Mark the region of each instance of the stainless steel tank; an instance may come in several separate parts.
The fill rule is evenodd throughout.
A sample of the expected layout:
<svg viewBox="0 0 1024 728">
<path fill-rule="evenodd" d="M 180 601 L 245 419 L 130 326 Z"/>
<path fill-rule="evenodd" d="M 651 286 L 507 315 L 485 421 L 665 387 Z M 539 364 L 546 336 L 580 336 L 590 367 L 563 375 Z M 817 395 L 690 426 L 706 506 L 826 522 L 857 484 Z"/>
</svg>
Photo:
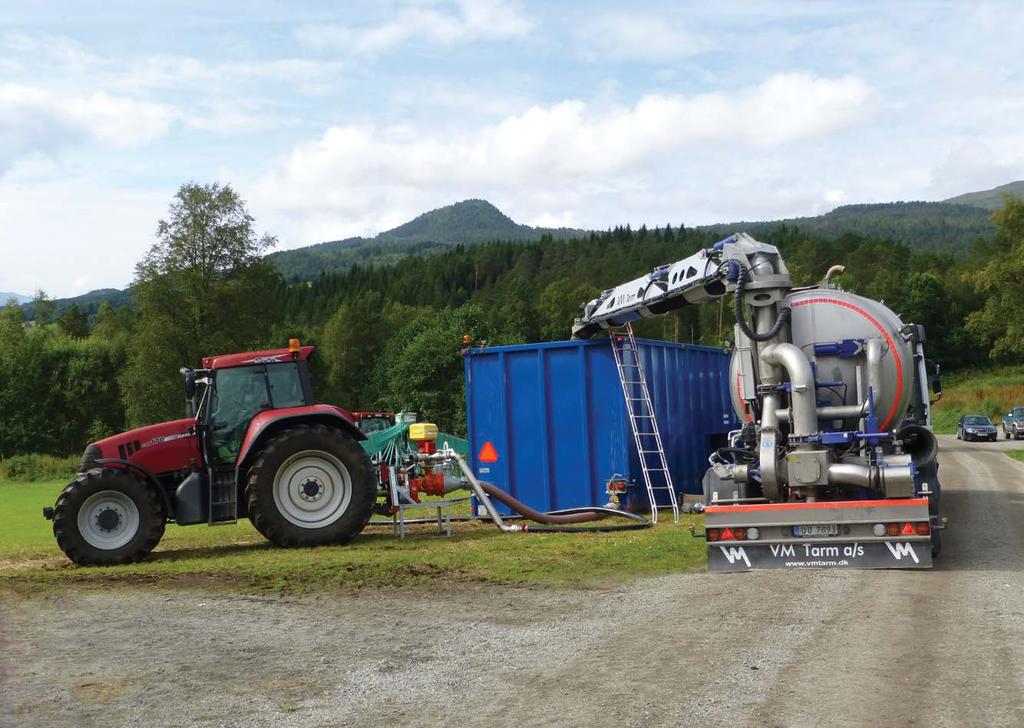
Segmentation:
<svg viewBox="0 0 1024 728">
<path fill-rule="evenodd" d="M 869 380 L 866 352 L 846 346 L 843 354 L 815 354 L 815 344 L 832 344 L 846 340 L 878 341 L 882 350 L 874 390 L 874 406 L 880 429 L 886 431 L 900 426 L 911 400 L 915 362 L 912 347 L 899 332 L 903 325 L 898 315 L 880 302 L 840 290 L 818 288 L 791 292 L 786 296 L 784 305 L 791 309 L 791 341 L 802 350 L 815 367 L 818 382 L 843 382 L 830 388 L 819 388 L 817 392 L 818 405 L 856 405 L 866 396 Z M 739 357 L 734 353 L 730 369 L 731 397 L 738 416 L 744 418 L 740 393 Z M 845 424 L 852 427 L 857 420 L 851 420 Z"/>
</svg>

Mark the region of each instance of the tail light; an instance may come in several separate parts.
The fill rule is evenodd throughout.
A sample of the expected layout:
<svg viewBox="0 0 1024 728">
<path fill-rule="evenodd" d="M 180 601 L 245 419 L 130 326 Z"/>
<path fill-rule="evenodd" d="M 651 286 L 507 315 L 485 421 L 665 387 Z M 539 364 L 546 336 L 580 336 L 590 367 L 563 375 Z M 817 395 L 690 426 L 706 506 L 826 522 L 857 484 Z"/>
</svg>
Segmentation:
<svg viewBox="0 0 1024 728">
<path fill-rule="evenodd" d="M 898 523 L 889 523 L 884 525 L 884 534 L 880 532 L 882 524 L 876 524 L 873 531 L 878 536 L 886 535 L 890 537 L 907 536 L 927 536 L 930 532 L 930 526 L 928 522 L 903 522 L 902 524 Z"/>
<path fill-rule="evenodd" d="M 747 529 L 742 527 L 733 529 L 733 536 L 735 540 L 745 540 L 747 536 Z"/>
<path fill-rule="evenodd" d="M 721 537 L 721 533 L 719 529 L 715 528 L 707 528 L 706 531 L 706 537 L 708 541 L 718 541 Z"/>
</svg>

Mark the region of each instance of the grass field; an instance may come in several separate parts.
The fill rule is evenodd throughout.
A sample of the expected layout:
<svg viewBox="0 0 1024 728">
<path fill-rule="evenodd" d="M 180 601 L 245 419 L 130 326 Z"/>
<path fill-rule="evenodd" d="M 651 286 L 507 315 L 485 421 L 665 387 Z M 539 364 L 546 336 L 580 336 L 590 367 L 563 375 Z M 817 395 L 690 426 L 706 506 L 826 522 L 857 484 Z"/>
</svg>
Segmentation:
<svg viewBox="0 0 1024 728">
<path fill-rule="evenodd" d="M 1005 451 L 1008 456 L 1014 459 L 1019 461 L 1024 462 L 1024 449 L 1014 449 Z"/>
<path fill-rule="evenodd" d="M 350 545 L 300 549 L 279 549 L 268 544 L 246 520 L 230 526 L 169 526 L 162 542 L 147 561 L 120 567 L 75 567 L 56 546 L 49 522 L 42 518 L 40 509 L 53 503 L 64 481 L 21 483 L 0 480 L 0 588 L 35 591 L 43 588 L 132 584 L 178 586 L 199 585 L 251 592 L 298 593 L 344 588 L 400 586 L 449 582 L 481 582 L 586 587 L 693 568 L 704 561 L 704 541 L 690 536 L 687 526 L 700 518 L 688 515 L 680 526 L 672 525 L 670 513 L 655 528 L 637 531 L 584 534 L 502 534 L 489 524 L 455 523 L 453 538 L 438 536 L 433 526 L 412 526 L 404 543 L 392 537 L 390 527 L 370 527 Z"/>
<path fill-rule="evenodd" d="M 1014 406 L 1024 406 L 1024 367 L 1014 366 L 982 371 L 964 371 L 943 377 L 943 398 L 933 407 L 933 422 L 936 432 L 953 434 L 960 416 L 964 414 L 981 414 L 989 416 L 998 425 L 1002 416 Z"/>
</svg>

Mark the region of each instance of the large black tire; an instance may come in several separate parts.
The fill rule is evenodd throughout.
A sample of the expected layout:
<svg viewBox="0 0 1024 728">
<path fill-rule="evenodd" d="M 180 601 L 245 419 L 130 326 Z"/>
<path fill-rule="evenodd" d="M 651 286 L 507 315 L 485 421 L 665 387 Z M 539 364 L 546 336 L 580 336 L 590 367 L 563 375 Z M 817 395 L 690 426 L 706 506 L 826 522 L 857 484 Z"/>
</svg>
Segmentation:
<svg viewBox="0 0 1024 728">
<path fill-rule="evenodd" d="M 59 546 L 74 563 L 85 566 L 120 565 L 144 559 L 159 542 L 164 534 L 166 519 L 162 499 L 152 486 L 130 472 L 108 468 L 92 470 L 81 474 L 61 492 L 54 509 L 53 531 Z"/>
<path fill-rule="evenodd" d="M 377 484 L 369 457 L 353 437 L 339 429 L 322 425 L 297 425 L 274 435 L 255 457 L 247 479 L 246 497 L 249 518 L 257 530 L 272 543 L 284 547 L 301 547 L 344 543 L 360 533 L 369 521 L 377 495 Z"/>
</svg>

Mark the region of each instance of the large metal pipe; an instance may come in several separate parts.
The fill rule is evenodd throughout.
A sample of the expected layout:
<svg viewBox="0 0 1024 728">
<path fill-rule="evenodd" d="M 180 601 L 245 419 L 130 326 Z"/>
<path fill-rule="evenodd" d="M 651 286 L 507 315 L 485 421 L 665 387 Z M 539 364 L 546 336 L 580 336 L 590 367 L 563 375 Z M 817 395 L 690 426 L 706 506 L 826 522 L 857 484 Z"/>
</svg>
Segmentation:
<svg viewBox="0 0 1024 728">
<path fill-rule="evenodd" d="M 913 487 L 914 481 L 913 471 L 908 465 L 892 465 L 884 467 L 859 465 L 850 463 L 836 463 L 829 466 L 828 477 L 830 484 L 844 484 L 855 485 L 867 488 L 874 488 L 877 484 L 884 491 L 892 490 L 899 493 Z"/>
<path fill-rule="evenodd" d="M 836 463 L 829 466 L 828 471 L 828 479 L 830 484 L 847 484 L 856 485 L 864 487 L 871 487 L 872 475 L 870 467 L 866 466 L 848 463 Z"/>
<path fill-rule="evenodd" d="M 777 393 L 772 392 L 765 395 L 763 399 L 763 412 L 759 437 L 759 464 L 761 475 L 762 491 L 765 497 L 775 501 L 779 495 L 778 467 L 777 458 L 777 439 L 778 432 L 776 415 L 777 411 L 778 397 Z"/>
<path fill-rule="evenodd" d="M 865 348 L 867 361 L 868 379 L 868 383 L 872 390 L 874 401 L 878 403 L 883 391 L 882 386 L 883 376 L 881 362 L 883 351 L 883 344 L 881 338 L 871 338 L 866 341 Z"/>
<path fill-rule="evenodd" d="M 787 373 L 791 387 L 793 435 L 800 437 L 814 434 L 818 431 L 814 374 L 809 361 L 798 346 L 788 343 L 780 343 L 767 346 L 761 351 L 761 360 L 767 364 L 781 366 Z M 765 410 L 769 409 L 766 396 L 765 401 Z"/>
<path fill-rule="evenodd" d="M 817 419 L 826 421 L 859 418 L 865 415 L 869 409 L 866 401 L 859 405 L 832 405 L 816 407 Z M 784 408 L 777 411 L 777 416 L 780 421 L 789 422 L 791 418 L 791 412 L 789 408 Z"/>
</svg>

